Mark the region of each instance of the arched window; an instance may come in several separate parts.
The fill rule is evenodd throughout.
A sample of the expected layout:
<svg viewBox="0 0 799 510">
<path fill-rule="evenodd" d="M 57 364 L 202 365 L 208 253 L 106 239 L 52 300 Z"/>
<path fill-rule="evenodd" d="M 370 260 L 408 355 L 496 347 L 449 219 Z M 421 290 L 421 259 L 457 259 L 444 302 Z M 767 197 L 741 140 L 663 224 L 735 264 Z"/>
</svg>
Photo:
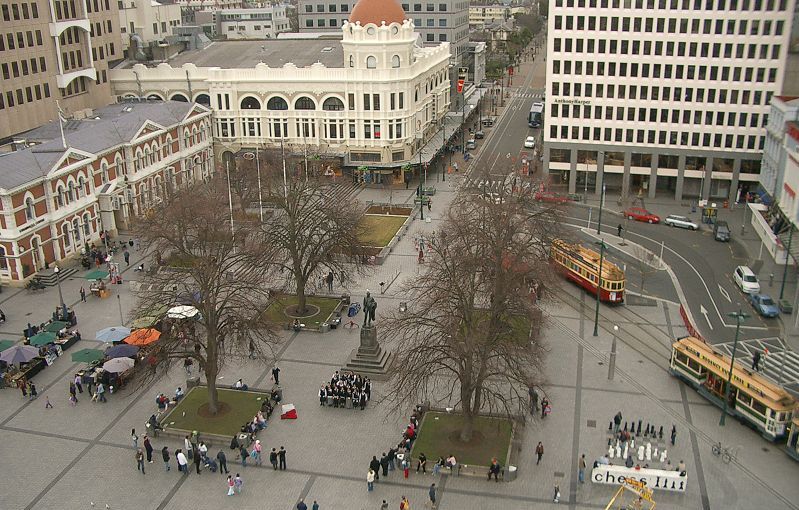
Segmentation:
<svg viewBox="0 0 799 510">
<path fill-rule="evenodd" d="M 62 225 L 62 235 L 64 239 L 64 245 L 67 247 L 71 246 L 72 242 L 72 238 L 69 224 L 66 224 Z"/>
<path fill-rule="evenodd" d="M 56 201 L 56 208 L 60 208 L 64 206 L 64 188 L 63 186 L 59 184 L 57 188 L 57 192 L 55 197 Z"/>
<path fill-rule="evenodd" d="M 210 106 L 210 96 L 207 94 L 199 94 L 196 98 L 196 102 L 205 106 L 211 107 Z"/>
<path fill-rule="evenodd" d="M 161 157 L 160 151 L 160 147 L 157 142 L 154 142 L 152 146 L 153 163 L 160 161 Z"/>
<path fill-rule="evenodd" d="M 184 144 L 186 147 L 190 146 L 191 135 L 188 129 L 187 129 L 185 130 L 184 131 Z"/>
<path fill-rule="evenodd" d="M 70 181 L 68 184 L 68 195 L 67 193 L 68 199 L 68 203 L 75 201 L 75 189 L 74 183 Z"/>
<path fill-rule="evenodd" d="M 366 65 L 368 69 L 375 69 L 377 66 L 377 62 L 376 57 L 372 56 L 368 56 L 366 60 Z"/>
<path fill-rule="evenodd" d="M 26 220 L 30 221 L 35 219 L 35 208 L 33 198 L 29 197 L 25 199 L 25 208 Z"/>
<path fill-rule="evenodd" d="M 349 67 L 354 67 L 354 57 L 355 56 L 351 55 L 349 57 Z"/>
<path fill-rule="evenodd" d="M 109 172 L 107 163 L 103 161 L 101 164 L 101 182 L 103 183 L 107 183 L 109 179 Z"/>
<path fill-rule="evenodd" d="M 340 111 L 344 110 L 344 105 L 343 101 L 335 97 L 330 97 L 324 101 L 323 106 L 323 110 L 330 111 Z"/>
<path fill-rule="evenodd" d="M 74 237 L 76 242 L 80 241 L 81 237 L 80 225 L 79 221 L 76 217 L 72 222 L 72 228 Z"/>
<path fill-rule="evenodd" d="M 84 186 L 85 184 L 83 176 L 79 176 L 78 181 L 77 194 L 77 198 L 79 199 L 83 197 L 85 193 L 85 188 Z"/>
<path fill-rule="evenodd" d="M 151 94 L 147 96 L 147 100 L 152 101 L 163 101 L 164 99 L 160 95 L 156 94 Z"/>
<path fill-rule="evenodd" d="M 196 125 L 193 128 L 192 133 L 192 137 L 194 145 L 199 143 L 199 133 L 197 128 Z"/>
<path fill-rule="evenodd" d="M 267 105 L 267 110 L 288 110 L 288 104 L 283 98 L 279 97 L 273 97 L 268 100 Z"/>
<path fill-rule="evenodd" d="M 188 102 L 188 99 L 182 94 L 181 94 L 177 93 L 179 94 L 174 94 L 171 98 L 171 100 L 175 101 L 184 102 Z"/>
<path fill-rule="evenodd" d="M 415 92 L 415 102 L 418 102 L 419 100 L 419 89 L 420 88 L 416 87 Z"/>
<path fill-rule="evenodd" d="M 392 67 L 395 68 L 399 68 L 400 66 L 401 61 L 399 55 L 394 55 L 392 58 Z"/>
<path fill-rule="evenodd" d="M 295 110 L 315 110 L 316 108 L 315 102 L 307 96 L 304 96 L 297 99 L 294 106 Z"/>
<path fill-rule="evenodd" d="M 6 251 L 4 247 L 0 246 L 0 270 L 7 270 L 9 269 L 8 262 L 6 255 Z"/>
<path fill-rule="evenodd" d="M 165 147 L 166 149 L 166 154 L 167 156 L 171 156 L 173 152 L 173 145 L 172 147 L 173 141 L 171 135 L 167 135 Z"/>
<path fill-rule="evenodd" d="M 115 159 L 116 172 L 115 172 L 117 176 L 121 175 L 126 173 L 125 170 L 124 162 L 120 156 L 117 156 Z"/>
<path fill-rule="evenodd" d="M 144 152 L 144 165 L 143 165 L 145 168 L 151 165 L 151 158 L 150 149 L 149 147 L 145 147 Z"/>
<path fill-rule="evenodd" d="M 241 109 L 246 110 L 256 110 L 261 109 L 261 104 L 259 100 L 255 98 L 250 96 L 251 97 L 245 97 L 241 102 Z"/>
<path fill-rule="evenodd" d="M 89 238 L 91 235 L 91 224 L 90 217 L 89 213 L 85 213 L 83 216 L 83 233 L 86 238 Z"/>
</svg>

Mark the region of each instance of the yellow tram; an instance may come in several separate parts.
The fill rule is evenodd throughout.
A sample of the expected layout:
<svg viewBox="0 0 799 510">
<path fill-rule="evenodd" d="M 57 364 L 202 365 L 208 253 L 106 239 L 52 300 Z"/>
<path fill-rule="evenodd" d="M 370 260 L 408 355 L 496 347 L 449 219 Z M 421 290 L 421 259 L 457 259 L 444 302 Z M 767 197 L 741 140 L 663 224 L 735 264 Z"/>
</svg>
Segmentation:
<svg viewBox="0 0 799 510">
<path fill-rule="evenodd" d="M 787 438 L 794 412 L 799 404 L 796 399 L 781 387 L 769 381 L 761 375 L 750 370 L 737 361 L 733 370 L 728 406 L 728 412 L 742 421 L 758 430 L 763 436 L 771 441 L 779 441 Z M 694 387 L 700 394 L 719 407 L 723 405 L 730 365 L 730 357 L 716 352 L 712 346 L 694 337 L 689 336 L 679 339 L 673 343 L 670 364 L 670 372 Z"/>
</svg>

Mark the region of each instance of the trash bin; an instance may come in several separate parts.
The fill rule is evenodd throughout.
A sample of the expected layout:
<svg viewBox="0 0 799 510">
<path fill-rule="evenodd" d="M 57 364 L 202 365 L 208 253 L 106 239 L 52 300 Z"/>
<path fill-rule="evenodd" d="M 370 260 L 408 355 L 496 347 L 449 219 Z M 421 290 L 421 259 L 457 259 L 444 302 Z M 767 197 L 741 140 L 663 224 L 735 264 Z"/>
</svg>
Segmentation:
<svg viewBox="0 0 799 510">
<path fill-rule="evenodd" d="M 506 482 L 514 481 L 517 477 L 517 467 L 515 466 L 509 465 L 505 471 L 504 478 Z"/>
<path fill-rule="evenodd" d="M 200 382 L 200 377 L 198 376 L 189 376 L 191 377 L 187 377 L 186 384 L 186 389 L 188 390 L 195 387 L 199 386 Z"/>
</svg>

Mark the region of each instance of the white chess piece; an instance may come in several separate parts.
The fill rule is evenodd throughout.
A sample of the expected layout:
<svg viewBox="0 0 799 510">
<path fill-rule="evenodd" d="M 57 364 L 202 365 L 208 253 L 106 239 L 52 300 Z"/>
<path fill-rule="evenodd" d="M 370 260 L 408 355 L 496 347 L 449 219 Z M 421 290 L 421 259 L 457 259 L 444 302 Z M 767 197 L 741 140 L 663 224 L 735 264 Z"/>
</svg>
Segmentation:
<svg viewBox="0 0 799 510">
<path fill-rule="evenodd" d="M 630 448 L 634 450 L 636 449 L 635 444 L 635 440 L 633 437 L 630 442 Z"/>
<path fill-rule="evenodd" d="M 652 454 L 651 443 L 648 442 L 646 446 L 645 452 L 646 459 L 647 461 L 651 461 Z"/>
<path fill-rule="evenodd" d="M 625 444 L 623 452 L 623 454 L 622 458 L 626 459 L 628 457 L 629 449 L 627 444 Z"/>
<path fill-rule="evenodd" d="M 639 461 L 643 461 L 644 457 L 644 453 L 645 449 L 643 445 L 640 445 L 638 448 L 638 457 Z"/>
<path fill-rule="evenodd" d="M 621 458 L 622 451 L 620 446 L 618 444 L 616 447 L 616 456 L 620 458 Z"/>
<path fill-rule="evenodd" d="M 656 447 L 655 446 L 653 453 L 653 457 L 657 458 L 659 455 L 659 449 Z"/>
<path fill-rule="evenodd" d="M 660 452 L 660 462 L 663 463 L 666 461 L 667 455 L 667 450 L 665 449 Z"/>
<path fill-rule="evenodd" d="M 614 458 L 614 454 L 615 450 L 613 446 L 614 445 L 610 445 L 608 451 L 608 456 L 610 459 Z"/>
</svg>

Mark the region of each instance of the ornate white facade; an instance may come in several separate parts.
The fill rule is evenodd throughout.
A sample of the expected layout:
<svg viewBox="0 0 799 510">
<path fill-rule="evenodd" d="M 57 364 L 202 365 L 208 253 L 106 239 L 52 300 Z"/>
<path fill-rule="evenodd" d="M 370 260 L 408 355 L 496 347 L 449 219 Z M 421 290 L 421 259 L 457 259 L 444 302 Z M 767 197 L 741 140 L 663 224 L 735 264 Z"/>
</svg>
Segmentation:
<svg viewBox="0 0 799 510">
<path fill-rule="evenodd" d="M 191 61 L 175 67 L 166 62 L 152 69 L 139 64 L 130 69 L 114 69 L 110 75 L 114 92 L 117 96 L 191 100 L 209 104 L 214 114 L 214 136 L 228 148 L 255 147 L 278 148 L 282 143 L 290 148 L 306 147 L 315 153 L 342 157 L 346 166 L 397 167 L 414 162 L 414 156 L 442 121 L 450 103 L 448 69 L 450 54 L 449 42 L 432 47 L 420 47 L 413 22 L 407 19 L 401 22 L 346 22 L 341 28 L 343 40 L 324 40 L 258 41 L 257 45 L 240 42 L 218 42 L 192 56 Z M 280 48 L 288 49 L 288 61 L 280 65 Z M 318 57 L 310 49 L 314 45 L 319 47 Z M 329 55 L 338 55 L 339 63 Z"/>
</svg>

